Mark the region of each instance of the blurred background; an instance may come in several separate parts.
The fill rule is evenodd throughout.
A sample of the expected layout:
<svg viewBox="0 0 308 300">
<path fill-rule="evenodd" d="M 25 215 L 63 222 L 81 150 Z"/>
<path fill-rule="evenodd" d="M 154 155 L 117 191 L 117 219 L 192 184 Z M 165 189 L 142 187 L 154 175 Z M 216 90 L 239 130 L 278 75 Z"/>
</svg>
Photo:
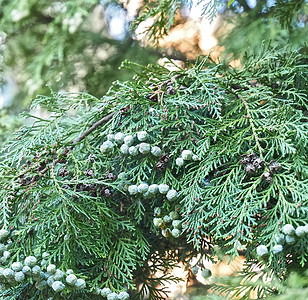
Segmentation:
<svg viewBox="0 0 308 300">
<path fill-rule="evenodd" d="M 133 76 L 131 71 L 118 69 L 122 61 L 126 59 L 142 64 L 152 64 L 163 61 L 164 57 L 182 61 L 188 59 L 193 60 L 199 55 L 206 55 L 210 53 L 214 60 L 239 65 L 238 59 L 243 59 L 246 52 L 258 52 L 264 43 L 276 47 L 283 47 L 287 45 L 297 49 L 303 46 L 307 36 L 307 1 L 303 0 L 290 1 L 286 0 L 246 0 L 234 1 L 228 9 L 228 0 L 194 0 L 144 1 L 140 0 L 112 1 L 103 0 L 71 1 L 27 0 L 2 0 L 0 8 L 0 53 L 1 85 L 0 108 L 13 106 L 24 109 L 35 94 L 48 92 L 49 88 L 55 91 L 83 91 L 100 98 L 105 93 L 112 82 L 116 80 L 125 80 Z M 159 26 L 169 29 L 168 34 L 160 38 Z M 294 15 L 290 14 L 290 10 L 284 11 L 287 5 L 294 5 Z M 156 6 L 148 13 L 144 8 L 151 4 Z M 159 14 L 160 9 L 165 13 Z"/>
<path fill-rule="evenodd" d="M 268 47 L 286 47 L 307 53 L 307 27 L 308 17 L 307 0 L 236 0 L 228 7 L 228 0 L 168 0 L 159 1 L 125 0 L 121 1 L 75 0 L 60 1 L 42 0 L 0 0 L 0 149 L 14 131 L 22 125 L 22 119 L 18 117 L 21 112 L 28 109 L 32 98 L 39 94 L 74 92 L 86 92 L 99 98 L 105 94 L 113 81 L 131 79 L 134 73 L 132 69 L 119 69 L 124 59 L 143 65 L 160 63 L 171 69 L 171 62 L 184 67 L 187 61 L 193 61 L 200 55 L 210 55 L 213 61 L 232 67 L 241 67 L 247 53 L 258 53 Z M 210 282 L 205 280 L 197 273 L 196 281 L 189 284 L 195 288 L 189 288 L 185 283 L 172 286 L 173 297 L 177 299 L 190 299 L 185 293 L 189 293 L 198 300 L 198 289 L 207 289 Z M 240 269 L 244 258 L 240 258 L 232 264 L 222 263 L 214 267 L 209 266 L 218 275 L 231 275 Z M 177 275 L 185 276 L 181 270 Z M 199 288 L 199 282 L 204 284 Z M 44 113 L 37 110 L 37 114 Z"/>
</svg>

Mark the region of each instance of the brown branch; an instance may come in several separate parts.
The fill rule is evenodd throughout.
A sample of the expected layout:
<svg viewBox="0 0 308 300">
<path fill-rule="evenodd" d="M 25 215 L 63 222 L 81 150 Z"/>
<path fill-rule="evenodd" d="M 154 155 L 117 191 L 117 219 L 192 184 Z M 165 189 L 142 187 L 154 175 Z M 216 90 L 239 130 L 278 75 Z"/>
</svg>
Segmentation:
<svg viewBox="0 0 308 300">
<path fill-rule="evenodd" d="M 64 156 L 65 158 L 69 152 L 81 141 L 84 139 L 102 124 L 107 122 L 112 119 L 115 113 L 113 112 L 105 116 L 101 119 L 93 124 L 90 128 L 83 133 L 76 139 L 74 140 L 70 146 L 64 149 L 61 155 L 60 155 L 55 159 L 53 161 L 51 165 L 53 167 L 58 163 L 62 161 Z M 39 175 L 41 176 L 46 173 L 49 169 L 49 168 L 48 164 L 43 170 L 39 171 Z M 30 184 L 38 179 L 38 177 L 34 176 L 31 181 Z M 30 171 L 28 169 L 26 172 Z"/>
<path fill-rule="evenodd" d="M 67 156 L 67 155 L 76 145 L 77 144 L 84 139 L 90 134 L 97 128 L 104 123 L 108 122 L 113 117 L 115 113 L 113 112 L 103 117 L 103 118 L 96 122 L 87 130 L 76 139 L 72 142 L 72 145 L 63 150 L 62 156 Z M 57 159 L 53 161 L 52 166 L 54 166 L 59 162 L 60 162 L 62 158 L 58 157 Z"/>
<path fill-rule="evenodd" d="M 65 154 L 62 155 L 65 155 L 75 147 L 75 145 L 81 141 L 94 131 L 95 129 L 104 123 L 108 122 L 113 117 L 115 113 L 113 112 L 105 116 L 101 119 L 95 123 L 86 131 L 79 137 L 71 143 L 73 144 L 64 150 Z"/>
</svg>

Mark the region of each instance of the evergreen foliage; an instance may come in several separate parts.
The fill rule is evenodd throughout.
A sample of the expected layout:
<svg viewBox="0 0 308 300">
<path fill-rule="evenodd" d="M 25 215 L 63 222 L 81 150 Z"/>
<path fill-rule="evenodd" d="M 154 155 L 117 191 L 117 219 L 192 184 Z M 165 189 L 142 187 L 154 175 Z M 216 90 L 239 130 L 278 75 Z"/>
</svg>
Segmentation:
<svg viewBox="0 0 308 300">
<path fill-rule="evenodd" d="M 51 90 L 33 100 L 29 111 L 23 113 L 25 123 L 2 148 L 0 156 L 0 294 L 3 299 L 130 299 L 165 299 L 168 295 L 165 283 L 180 281 L 170 273 L 181 261 L 186 269 L 188 278 L 192 278 L 199 270 L 205 279 L 211 278 L 211 270 L 205 269 L 203 259 L 215 260 L 227 257 L 231 260 L 244 252 L 247 262 L 241 275 L 230 281 L 218 281 L 213 284 L 210 299 L 239 296 L 247 300 L 253 290 L 260 297 L 286 297 L 290 291 L 300 296 L 307 293 L 308 210 L 307 103 L 308 80 L 307 57 L 302 49 L 259 47 L 258 51 L 247 52 L 240 68 L 230 68 L 228 64 L 216 63 L 209 57 L 200 57 L 194 62 L 181 67 L 175 65 L 171 70 L 156 64 L 145 66 L 125 60 L 121 67 L 135 76 L 129 80 L 116 80 L 102 98 L 87 93 L 59 93 Z M 69 40 L 78 61 L 86 26 L 69 29 L 72 23 L 62 24 L 65 17 L 83 18 L 97 5 L 97 1 L 82 1 L 79 7 L 67 0 L 64 15 L 48 16 L 47 25 L 34 39 L 44 38 L 41 55 L 31 54 L 34 80 L 44 78 L 53 81 L 60 70 L 68 74 L 73 69 L 60 67 L 59 62 L 66 62 L 73 53 L 67 53 Z M 14 42 L 28 49 L 20 34 L 30 37 L 32 32 L 38 30 L 38 20 L 47 18 L 44 10 L 36 11 L 38 2 L 44 7 L 46 1 L 19 1 L 16 18 L 16 1 L 3 1 L 1 25 L 6 23 L 9 36 L 19 32 Z M 157 17 L 148 32 L 153 40 L 168 32 L 181 2 L 172 0 L 149 3 L 137 19 L 136 24 L 150 17 Z M 279 14 L 291 13 L 285 24 L 291 27 L 293 17 L 303 6 L 290 1 L 278 1 L 276 9 L 287 3 Z M 37 107 L 46 110 L 47 117 L 37 116 L 28 112 Z M 217 1 L 205 1 L 206 5 L 217 10 Z M 59 41 L 49 38 L 60 32 Z M 51 63 L 56 70 L 44 71 Z M 190 263 L 198 254 L 198 264 Z M 11 23 L 19 17 L 14 27 Z"/>
<path fill-rule="evenodd" d="M 50 117 L 45 119 L 23 114 L 34 121 L 32 125 L 25 126 L 16 133 L 15 138 L 3 151 L 1 167 L 1 210 L 2 230 L 9 231 L 1 237 L 11 255 L 2 257 L 3 268 L 9 268 L 14 261 L 23 262 L 24 257 L 35 255 L 40 261 L 44 252 L 51 253 L 41 265 L 45 274 L 48 264 L 53 263 L 61 270 L 73 269 L 76 275 L 87 280 L 86 289 L 74 289 L 67 285 L 61 295 L 68 299 L 98 297 L 92 294 L 99 288 L 109 287 L 115 293 L 127 288 L 135 299 L 143 299 L 147 291 L 151 300 L 164 297 L 164 289 L 159 289 L 158 284 L 177 279 L 167 273 L 179 260 L 188 265 L 193 255 L 200 253 L 212 260 L 217 253 L 236 257 L 239 250 L 245 250 L 247 259 L 246 277 L 254 276 L 256 264 L 260 266 L 263 273 L 277 276 L 281 281 L 293 270 L 304 270 L 307 266 L 307 118 L 307 61 L 301 54 L 265 49 L 262 53 L 248 58 L 242 70 L 226 69 L 221 65 L 216 65 L 208 58 L 200 59 L 192 66 L 172 72 L 161 66 L 144 67 L 125 61 L 122 66 L 135 70 L 134 80 L 115 83 L 101 100 L 87 94 L 52 94 L 48 96 L 38 96 L 32 103 L 48 109 Z M 33 284 L 41 281 L 34 276 L 30 280 L 8 292 L 15 296 L 18 290 L 33 299 L 55 295 L 53 286 L 38 293 Z M 157 157 L 149 151 L 159 146 L 163 154 Z M 276 254 L 273 247 L 284 242 L 283 250 Z M 276 242 L 279 234 L 285 234 L 285 241 Z M 123 151 L 123 145 L 134 147 L 134 151 Z M 183 157 L 184 164 L 178 167 L 175 160 Z M 7 279 L 4 287 L 18 284 Z M 158 269 L 165 274 L 161 277 L 154 277 Z M 142 286 L 138 293 L 134 292 L 137 283 Z M 265 254 L 257 249 L 264 244 Z M 294 240 L 288 244 L 288 236 Z"/>
</svg>

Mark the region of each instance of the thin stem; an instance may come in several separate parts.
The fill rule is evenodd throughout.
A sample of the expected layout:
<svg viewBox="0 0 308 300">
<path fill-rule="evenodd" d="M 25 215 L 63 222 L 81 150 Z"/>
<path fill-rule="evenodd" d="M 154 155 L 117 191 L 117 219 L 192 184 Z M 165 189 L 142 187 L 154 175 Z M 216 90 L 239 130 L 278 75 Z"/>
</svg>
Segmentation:
<svg viewBox="0 0 308 300">
<path fill-rule="evenodd" d="M 91 127 L 82 134 L 76 139 L 72 142 L 72 145 L 64 149 L 62 155 L 65 156 L 75 147 L 75 145 L 84 139 L 90 134 L 97 128 L 104 123 L 108 122 L 113 117 L 115 113 L 113 112 L 112 112 L 93 124 L 92 125 Z M 61 159 L 59 156 L 58 158 L 54 160 L 52 166 L 54 167 Z M 44 169 L 43 171 L 40 173 L 43 173 Z"/>
<path fill-rule="evenodd" d="M 115 113 L 113 112 L 105 116 L 101 119 L 95 123 L 79 137 L 71 143 L 73 144 L 67 148 L 66 149 L 66 154 L 75 147 L 75 145 L 85 138 L 90 134 L 98 127 L 104 123 L 108 122 L 113 117 Z"/>
<path fill-rule="evenodd" d="M 64 149 L 60 157 L 59 155 L 52 163 L 52 168 L 54 168 L 56 164 L 60 162 L 61 161 L 63 156 L 65 157 L 76 145 L 77 144 L 84 139 L 90 134 L 97 128 L 104 123 L 108 122 L 114 116 L 115 112 L 112 112 L 105 116 L 101 119 L 93 124 L 92 125 L 90 128 L 83 133 L 76 139 L 73 141 L 71 145 Z M 43 170 L 38 173 L 42 174 L 46 173 L 49 169 L 49 166 L 46 166 Z M 33 177 L 32 181 L 36 181 L 35 177 Z"/>
</svg>

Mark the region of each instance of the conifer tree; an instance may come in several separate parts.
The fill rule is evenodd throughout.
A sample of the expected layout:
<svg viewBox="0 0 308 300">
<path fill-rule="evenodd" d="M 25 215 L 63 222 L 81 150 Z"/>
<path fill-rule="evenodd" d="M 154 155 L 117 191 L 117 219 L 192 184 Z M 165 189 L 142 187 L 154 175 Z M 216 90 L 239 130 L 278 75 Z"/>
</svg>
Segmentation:
<svg viewBox="0 0 308 300">
<path fill-rule="evenodd" d="M 158 64 L 143 66 L 126 60 L 121 65 L 135 74 L 130 80 L 114 82 L 106 94 L 101 99 L 86 93 L 58 93 L 51 91 L 49 95 L 39 95 L 32 101 L 31 108 L 39 106 L 49 112 L 49 117 L 43 118 L 24 112 L 25 125 L 17 131 L 1 152 L 0 167 L 1 258 L 0 275 L 2 299 L 165 299 L 168 294 L 165 283 L 179 280 L 169 272 L 181 261 L 185 266 L 189 277 L 199 269 L 207 280 L 212 273 L 202 265 L 204 257 L 213 261 L 227 255 L 232 260 L 241 253 L 245 253 L 246 265 L 242 275 L 230 286 L 217 283 L 212 290 L 218 294 L 224 292 L 229 298 L 240 293 L 244 299 L 248 299 L 251 291 L 257 291 L 259 299 L 283 291 L 294 271 L 302 278 L 307 268 L 308 224 L 307 197 L 308 165 L 307 108 L 307 58 L 300 50 L 263 48 L 257 53 L 248 53 L 244 63 L 237 70 L 213 61 L 208 57 L 201 57 L 183 67 L 174 66 L 172 71 Z M 195 266 L 191 264 L 192 258 L 199 255 L 200 260 Z M 175 1 L 163 1 L 166 5 Z"/>
</svg>

